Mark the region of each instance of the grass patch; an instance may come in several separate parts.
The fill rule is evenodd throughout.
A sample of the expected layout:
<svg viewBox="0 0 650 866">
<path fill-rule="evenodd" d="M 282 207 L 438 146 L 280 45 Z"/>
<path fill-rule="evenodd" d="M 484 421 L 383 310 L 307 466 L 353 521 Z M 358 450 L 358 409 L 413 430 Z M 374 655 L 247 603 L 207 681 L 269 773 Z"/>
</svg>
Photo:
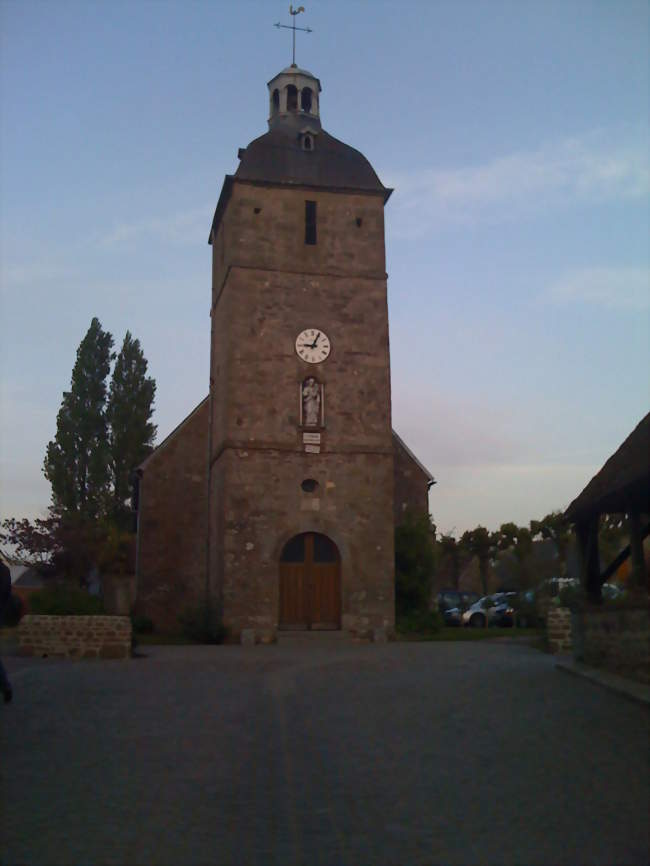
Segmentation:
<svg viewBox="0 0 650 866">
<path fill-rule="evenodd" d="M 425 631 L 421 632 L 407 631 L 401 631 L 398 624 L 396 635 L 396 640 L 401 641 L 477 641 L 501 637 L 518 638 L 526 637 L 538 639 L 543 633 L 543 629 L 501 627 L 479 628 L 443 627 L 440 631 L 434 632 Z"/>
<path fill-rule="evenodd" d="M 435 611 L 430 611 L 412 611 L 398 614 L 396 618 L 396 632 L 398 640 L 430 640 L 436 638 L 442 628 L 443 622 L 439 613 Z"/>
</svg>

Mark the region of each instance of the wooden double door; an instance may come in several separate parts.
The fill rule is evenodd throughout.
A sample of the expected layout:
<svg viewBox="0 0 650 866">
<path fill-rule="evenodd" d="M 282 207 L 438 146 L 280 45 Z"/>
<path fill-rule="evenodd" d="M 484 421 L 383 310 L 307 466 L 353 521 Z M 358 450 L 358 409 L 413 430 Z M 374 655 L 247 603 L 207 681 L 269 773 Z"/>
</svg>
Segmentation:
<svg viewBox="0 0 650 866">
<path fill-rule="evenodd" d="M 327 536 L 317 533 L 303 533 L 292 538 L 283 549 L 280 562 L 280 592 L 279 627 L 283 629 L 339 629 L 341 610 L 341 577 L 340 558 L 337 547 Z"/>
</svg>

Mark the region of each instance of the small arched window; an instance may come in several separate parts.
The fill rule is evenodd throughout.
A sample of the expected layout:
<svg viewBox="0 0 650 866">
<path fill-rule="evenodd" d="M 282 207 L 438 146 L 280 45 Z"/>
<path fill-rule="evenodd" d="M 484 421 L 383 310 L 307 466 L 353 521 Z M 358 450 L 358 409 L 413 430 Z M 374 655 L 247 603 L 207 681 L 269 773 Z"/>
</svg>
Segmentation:
<svg viewBox="0 0 650 866">
<path fill-rule="evenodd" d="M 273 111 L 276 112 L 279 110 L 280 102 L 280 96 L 279 91 L 276 87 L 273 92 L 272 97 L 272 103 Z"/>
<path fill-rule="evenodd" d="M 313 148 L 313 142 L 312 138 L 309 134 L 303 135 L 303 149 L 310 152 Z"/>
<path fill-rule="evenodd" d="M 312 92 L 310 88 L 306 87 L 301 90 L 301 108 L 303 112 L 311 113 L 312 107 Z"/>
<path fill-rule="evenodd" d="M 298 93 L 297 88 L 293 85 L 287 85 L 287 111 L 297 111 L 297 103 Z"/>
</svg>

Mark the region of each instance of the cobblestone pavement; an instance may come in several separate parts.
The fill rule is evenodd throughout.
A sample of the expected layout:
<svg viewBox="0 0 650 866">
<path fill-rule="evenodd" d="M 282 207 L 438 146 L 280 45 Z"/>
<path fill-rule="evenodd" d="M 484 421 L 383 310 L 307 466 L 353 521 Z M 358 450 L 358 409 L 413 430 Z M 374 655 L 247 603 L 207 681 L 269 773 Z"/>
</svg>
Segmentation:
<svg viewBox="0 0 650 866">
<path fill-rule="evenodd" d="M 1 864 L 145 864 L 262 866 L 304 864 L 409 866 L 413 864 L 646 864 L 648 860 L 648 709 L 554 670 L 554 659 L 526 646 L 490 642 L 369 645 L 340 642 L 316 646 L 299 642 L 284 647 L 149 647 L 148 657 L 125 662 L 72 662 L 10 658 L 6 662 L 14 681 L 15 703 L 0 707 Z"/>
</svg>

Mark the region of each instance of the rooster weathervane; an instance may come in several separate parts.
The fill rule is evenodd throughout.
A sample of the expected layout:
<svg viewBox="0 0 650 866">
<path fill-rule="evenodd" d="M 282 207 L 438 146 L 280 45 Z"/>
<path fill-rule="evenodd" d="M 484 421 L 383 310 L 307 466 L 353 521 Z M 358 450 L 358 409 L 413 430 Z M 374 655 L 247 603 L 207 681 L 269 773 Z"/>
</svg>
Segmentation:
<svg viewBox="0 0 650 866">
<path fill-rule="evenodd" d="M 293 5 L 289 5 L 289 12 L 292 17 L 292 25 L 284 25 L 279 22 L 274 24 L 275 27 L 281 29 L 288 29 L 292 30 L 292 66 L 296 67 L 295 58 L 296 30 L 308 33 L 312 32 L 311 28 L 307 27 L 304 28 L 300 27 L 296 27 L 295 19 L 298 14 L 305 11 L 305 6 L 300 6 L 294 10 Z"/>
</svg>

